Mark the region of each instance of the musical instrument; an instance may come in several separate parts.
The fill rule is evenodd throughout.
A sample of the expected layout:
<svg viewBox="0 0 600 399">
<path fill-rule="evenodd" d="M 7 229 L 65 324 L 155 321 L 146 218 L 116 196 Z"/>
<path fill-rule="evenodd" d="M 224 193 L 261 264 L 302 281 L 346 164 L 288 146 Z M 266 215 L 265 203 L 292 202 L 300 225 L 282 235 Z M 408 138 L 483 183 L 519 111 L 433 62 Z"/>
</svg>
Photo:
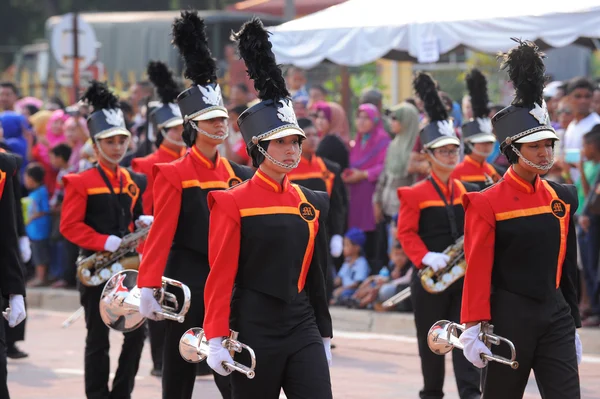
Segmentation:
<svg viewBox="0 0 600 399">
<path fill-rule="evenodd" d="M 145 318 L 139 313 L 141 290 L 137 285 L 138 272 L 134 270 L 123 270 L 111 277 L 103 289 L 99 305 L 100 314 L 103 321 L 109 328 L 123 332 L 129 332 L 138 328 L 145 322 Z M 162 277 L 162 288 L 154 290 L 154 295 L 163 310 L 162 312 L 156 312 L 166 319 L 183 323 L 186 314 L 191 304 L 191 292 L 187 286 L 176 280 Z M 175 294 L 165 291 L 168 285 L 182 290 L 184 299 L 181 309 L 177 312 L 180 307 Z"/>
<path fill-rule="evenodd" d="M 180 355 L 188 362 L 195 363 L 204 361 L 207 357 L 209 349 L 209 344 L 205 336 L 203 329 L 198 327 L 187 330 L 180 339 L 179 348 Z M 256 359 L 254 351 L 248 346 L 238 341 L 237 342 L 238 332 L 231 330 L 230 336 L 222 340 L 222 346 L 229 350 L 232 358 L 235 352 L 241 353 L 244 349 L 249 352 L 251 360 L 251 366 L 249 367 L 234 361 L 233 364 L 228 362 L 222 362 L 225 367 L 239 372 L 245 374 L 248 379 L 253 379 L 255 376 Z"/>
<path fill-rule="evenodd" d="M 440 320 L 431 327 L 428 333 L 427 339 L 429 348 L 435 353 L 439 355 L 444 355 L 449 352 L 454 348 L 462 350 L 464 349 L 458 338 L 457 330 L 463 331 L 466 329 L 464 325 L 444 320 Z M 479 337 L 491 350 L 491 345 L 500 345 L 501 342 L 505 342 L 509 347 L 511 351 L 511 358 L 509 359 L 496 355 L 481 354 L 481 358 L 486 360 L 500 363 L 509 366 L 513 369 L 517 369 L 520 365 L 516 360 L 516 351 L 513 343 L 509 340 L 500 336 L 493 334 L 493 325 L 486 322 L 481 322 L 481 332 Z"/>
<path fill-rule="evenodd" d="M 386 308 L 392 307 L 402 302 L 407 299 L 411 296 L 411 289 L 412 288 L 408 287 L 391 297 L 387 300 L 382 303 L 382 306 Z"/>
<path fill-rule="evenodd" d="M 62 323 L 62 328 L 67 328 L 75 322 L 84 315 L 84 308 L 85 307 L 81 306 Z"/>
<path fill-rule="evenodd" d="M 450 259 L 445 267 L 436 272 L 431 267 L 427 266 L 419 271 L 419 278 L 424 289 L 429 293 L 436 294 L 444 291 L 452 284 L 464 276 L 466 269 L 466 262 L 464 252 L 464 236 L 461 236 L 451 245 L 445 249 L 443 253 L 449 256 Z"/>
<path fill-rule="evenodd" d="M 78 259 L 77 264 L 77 275 L 82 284 L 86 286 L 97 286 L 102 284 L 109 279 L 116 273 L 122 270 L 137 270 L 140 262 L 138 255 L 134 256 L 126 257 L 128 253 L 132 252 L 149 233 L 150 225 L 127 235 L 123 237 L 120 246 L 115 252 L 105 251 L 97 252 L 83 259 Z"/>
</svg>

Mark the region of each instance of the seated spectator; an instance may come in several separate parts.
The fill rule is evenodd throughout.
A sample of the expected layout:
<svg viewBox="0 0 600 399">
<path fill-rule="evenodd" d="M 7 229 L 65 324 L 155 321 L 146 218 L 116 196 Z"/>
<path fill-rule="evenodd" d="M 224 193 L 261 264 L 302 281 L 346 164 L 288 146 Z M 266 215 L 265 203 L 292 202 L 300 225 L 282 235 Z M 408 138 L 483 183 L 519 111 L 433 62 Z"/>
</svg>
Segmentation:
<svg viewBox="0 0 600 399">
<path fill-rule="evenodd" d="M 369 274 L 370 270 L 369 264 L 363 255 L 363 247 L 366 241 L 366 235 L 362 230 L 355 228 L 351 228 L 346 234 L 344 238 L 343 253 L 345 260 L 334 282 L 334 288 L 332 304 L 343 305 L 349 300 L 356 290 L 361 282 L 365 280 Z"/>
</svg>

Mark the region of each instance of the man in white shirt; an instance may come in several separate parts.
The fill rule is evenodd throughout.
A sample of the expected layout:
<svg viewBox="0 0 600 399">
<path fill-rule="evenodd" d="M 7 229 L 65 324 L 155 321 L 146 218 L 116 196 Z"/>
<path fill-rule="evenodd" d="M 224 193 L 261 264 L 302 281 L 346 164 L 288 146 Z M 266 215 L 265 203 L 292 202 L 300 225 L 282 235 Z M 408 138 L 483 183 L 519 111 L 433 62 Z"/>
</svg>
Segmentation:
<svg viewBox="0 0 600 399">
<path fill-rule="evenodd" d="M 582 137 L 591 130 L 593 126 L 600 123 L 600 116 L 591 109 L 593 94 L 596 87 L 589 79 L 582 77 L 577 77 L 570 81 L 567 88 L 567 94 L 569 97 L 574 118 L 567 128 L 564 137 L 561 147 L 562 149 L 561 153 L 566 156 L 568 150 L 576 150 L 580 151 L 582 147 Z M 570 172 L 572 181 L 577 182 L 580 177 L 579 171 L 576 167 L 576 162 L 572 162 Z"/>
</svg>

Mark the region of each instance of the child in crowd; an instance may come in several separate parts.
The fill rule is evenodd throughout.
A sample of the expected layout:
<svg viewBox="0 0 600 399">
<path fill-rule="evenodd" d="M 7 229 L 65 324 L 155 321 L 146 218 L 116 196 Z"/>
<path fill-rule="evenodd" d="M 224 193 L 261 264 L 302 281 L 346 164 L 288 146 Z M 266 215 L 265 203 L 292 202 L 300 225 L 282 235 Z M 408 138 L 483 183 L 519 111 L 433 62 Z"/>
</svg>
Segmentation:
<svg viewBox="0 0 600 399">
<path fill-rule="evenodd" d="M 38 163 L 29 163 L 26 169 L 24 177 L 24 183 L 26 188 L 29 192 L 26 219 L 26 231 L 31 243 L 32 256 L 35 267 L 35 277 L 27 286 L 34 287 L 41 286 L 46 284 L 47 270 L 50 260 L 50 244 L 51 222 L 49 199 L 49 194 L 47 188 L 44 183 L 45 171 L 44 167 Z"/>
<path fill-rule="evenodd" d="M 366 241 L 366 236 L 364 232 L 357 228 L 352 228 L 345 233 L 343 248 L 343 253 L 345 260 L 334 282 L 335 289 L 333 293 L 332 304 L 343 305 L 351 298 L 361 282 L 367 278 L 370 272 L 369 264 L 363 255 L 363 247 Z"/>
</svg>

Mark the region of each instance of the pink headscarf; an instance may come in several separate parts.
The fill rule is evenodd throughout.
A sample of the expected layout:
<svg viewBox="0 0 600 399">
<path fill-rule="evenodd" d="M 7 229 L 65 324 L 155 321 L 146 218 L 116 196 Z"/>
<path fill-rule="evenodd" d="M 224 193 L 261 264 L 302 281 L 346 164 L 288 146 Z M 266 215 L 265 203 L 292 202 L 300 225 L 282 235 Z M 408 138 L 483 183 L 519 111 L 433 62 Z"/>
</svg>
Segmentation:
<svg viewBox="0 0 600 399">
<path fill-rule="evenodd" d="M 340 137 L 347 146 L 350 138 L 350 129 L 346 113 L 341 105 L 333 102 L 328 102 L 320 101 L 315 103 L 311 106 L 311 110 L 323 111 L 330 124 L 330 131 L 326 134 L 334 134 Z"/>
<path fill-rule="evenodd" d="M 54 131 L 53 126 L 54 122 L 61 120 L 64 122 L 68 119 L 69 115 L 65 114 L 63 110 L 55 110 L 52 114 L 48 120 L 46 127 L 46 133 L 45 137 L 48 142 L 48 146 L 38 143 L 38 153 L 41 159 L 47 164 L 49 164 L 49 152 L 53 147 L 66 141 L 66 138 L 64 134 L 64 130 Z"/>
<path fill-rule="evenodd" d="M 358 107 L 357 114 L 361 112 L 365 112 L 374 124 L 373 130 L 368 133 L 383 133 L 387 135 L 387 133 L 385 130 L 381 116 L 379 111 L 375 105 L 367 103 L 362 104 Z"/>
</svg>

